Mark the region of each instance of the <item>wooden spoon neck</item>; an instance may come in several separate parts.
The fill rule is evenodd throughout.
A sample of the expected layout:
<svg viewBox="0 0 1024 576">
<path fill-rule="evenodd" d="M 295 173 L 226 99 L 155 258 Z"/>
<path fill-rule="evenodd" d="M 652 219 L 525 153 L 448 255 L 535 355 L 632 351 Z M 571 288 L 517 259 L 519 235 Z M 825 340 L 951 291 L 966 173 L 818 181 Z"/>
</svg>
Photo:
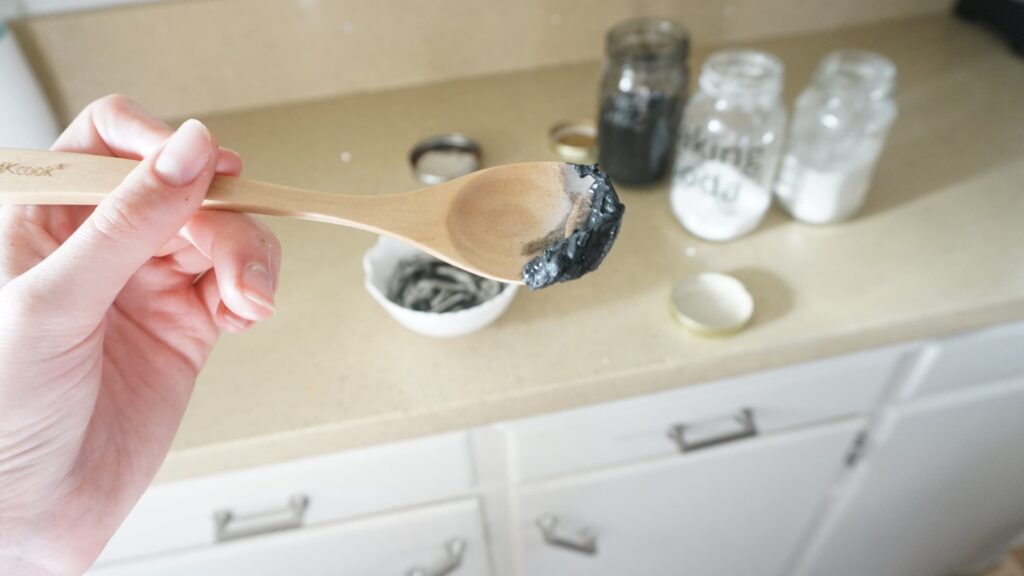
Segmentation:
<svg viewBox="0 0 1024 576">
<path fill-rule="evenodd" d="M 444 209 L 417 192 L 381 195 L 366 195 L 320 192 L 257 181 L 226 177 L 216 177 L 203 207 L 302 219 L 351 227 L 379 234 L 390 235 L 417 244 L 436 236 L 439 228 L 445 225 Z"/>
</svg>

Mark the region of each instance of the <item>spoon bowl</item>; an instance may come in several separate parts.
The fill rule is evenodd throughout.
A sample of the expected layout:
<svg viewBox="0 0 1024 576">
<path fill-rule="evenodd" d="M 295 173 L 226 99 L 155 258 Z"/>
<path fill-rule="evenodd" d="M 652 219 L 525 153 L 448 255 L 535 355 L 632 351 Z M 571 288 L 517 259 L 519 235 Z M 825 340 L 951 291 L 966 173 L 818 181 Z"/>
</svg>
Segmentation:
<svg viewBox="0 0 1024 576">
<path fill-rule="evenodd" d="M 460 183 L 446 222 L 452 244 L 464 262 L 479 270 L 486 270 L 502 279 L 513 278 L 521 282 L 522 271 L 526 264 L 540 253 L 552 239 L 567 237 L 576 228 L 590 201 L 589 188 L 592 178 L 580 178 L 568 164 L 547 162 L 498 167 L 466 176 L 466 181 Z"/>
</svg>

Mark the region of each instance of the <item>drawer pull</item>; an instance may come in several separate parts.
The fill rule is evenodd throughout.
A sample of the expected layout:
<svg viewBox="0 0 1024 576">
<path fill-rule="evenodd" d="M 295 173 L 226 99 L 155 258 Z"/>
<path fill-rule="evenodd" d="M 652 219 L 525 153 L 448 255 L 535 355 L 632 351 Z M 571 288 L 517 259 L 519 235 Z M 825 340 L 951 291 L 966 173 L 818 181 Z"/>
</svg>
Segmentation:
<svg viewBox="0 0 1024 576">
<path fill-rule="evenodd" d="M 465 539 L 457 538 L 453 538 L 446 542 L 444 546 L 446 557 L 442 564 L 430 570 L 418 567 L 414 567 L 407 571 L 406 576 L 447 576 L 455 572 L 461 565 L 465 551 L 466 545 Z"/>
<path fill-rule="evenodd" d="M 594 530 L 586 527 L 580 529 L 575 538 L 557 534 L 558 516 L 548 514 L 540 517 L 536 522 L 546 543 L 552 546 L 563 548 L 587 555 L 597 555 L 597 538 Z"/>
<path fill-rule="evenodd" d="M 737 431 L 694 441 L 689 441 L 685 438 L 689 427 L 684 424 L 677 424 L 671 427 L 667 436 L 674 441 L 678 447 L 679 451 L 683 453 L 739 440 L 757 436 L 758 432 L 753 412 L 750 408 L 745 408 L 731 418 L 742 427 Z"/>
<path fill-rule="evenodd" d="M 284 509 L 268 511 L 243 516 L 236 514 L 229 509 L 218 510 L 214 515 L 216 542 L 223 542 L 302 527 L 305 513 L 309 505 L 309 497 L 303 494 L 297 494 L 292 496 Z"/>
</svg>

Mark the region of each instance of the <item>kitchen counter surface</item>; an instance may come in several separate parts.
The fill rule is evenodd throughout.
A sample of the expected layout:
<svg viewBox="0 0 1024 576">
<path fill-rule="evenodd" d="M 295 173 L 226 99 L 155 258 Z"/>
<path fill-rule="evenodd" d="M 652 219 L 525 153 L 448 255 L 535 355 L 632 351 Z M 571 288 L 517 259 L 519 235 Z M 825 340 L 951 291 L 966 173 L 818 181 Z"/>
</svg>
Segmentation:
<svg viewBox="0 0 1024 576">
<path fill-rule="evenodd" d="M 818 358 L 1024 319 L 1024 61 L 1014 59 L 1003 43 L 983 31 L 943 16 L 757 43 L 780 56 L 787 65 L 787 103 L 806 83 L 817 60 L 829 49 L 861 45 L 885 52 L 899 65 L 898 100 L 901 109 L 864 212 L 851 222 L 822 228 L 796 223 L 774 208 L 758 232 L 729 244 L 706 244 L 685 232 L 669 213 L 666 187 L 621 191 L 628 209 L 619 242 L 601 269 L 583 280 L 533 293 L 522 289 L 506 315 L 484 331 L 454 340 L 432 340 L 401 329 L 364 290 L 361 256 L 376 238 L 366 233 L 321 224 L 270 219 L 287 255 L 276 317 L 243 337 L 225 336 L 204 371 L 173 448 L 158 478 L 164 481 L 463 428 L 663 390 Z M 406 152 L 418 138 L 444 131 L 465 131 L 483 144 L 485 165 L 552 158 L 545 135 L 552 122 L 595 114 L 598 65 L 594 63 L 473 79 L 205 118 L 222 143 L 243 153 L 250 177 L 321 190 L 368 194 L 404 191 L 417 186 L 406 163 Z M 673 278 L 708 270 L 731 272 L 746 282 L 758 305 L 751 326 L 733 337 L 709 340 L 688 333 L 669 315 L 668 294 Z M 695 74 L 707 52 L 697 50 L 690 62 Z"/>
</svg>

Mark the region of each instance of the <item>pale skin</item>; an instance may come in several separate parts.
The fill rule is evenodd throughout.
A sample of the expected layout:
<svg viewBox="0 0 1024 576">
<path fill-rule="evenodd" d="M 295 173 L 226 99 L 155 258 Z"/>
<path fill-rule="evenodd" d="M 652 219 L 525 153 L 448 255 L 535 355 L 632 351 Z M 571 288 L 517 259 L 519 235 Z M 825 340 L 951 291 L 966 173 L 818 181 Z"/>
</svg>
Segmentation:
<svg viewBox="0 0 1024 576">
<path fill-rule="evenodd" d="M 175 131 L 123 96 L 108 96 L 89 105 L 57 140 L 52 149 L 137 159 L 142 162 L 99 207 L 0 207 L 0 574 L 77 576 L 87 569 L 152 480 L 170 447 L 199 373 L 222 332 L 241 333 L 272 316 L 281 262 L 280 244 L 264 223 L 244 214 L 198 210 L 214 174 L 239 175 L 243 165 L 237 153 L 218 147 L 205 125 L 190 119 Z"/>
</svg>

